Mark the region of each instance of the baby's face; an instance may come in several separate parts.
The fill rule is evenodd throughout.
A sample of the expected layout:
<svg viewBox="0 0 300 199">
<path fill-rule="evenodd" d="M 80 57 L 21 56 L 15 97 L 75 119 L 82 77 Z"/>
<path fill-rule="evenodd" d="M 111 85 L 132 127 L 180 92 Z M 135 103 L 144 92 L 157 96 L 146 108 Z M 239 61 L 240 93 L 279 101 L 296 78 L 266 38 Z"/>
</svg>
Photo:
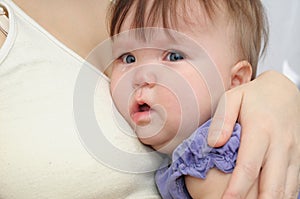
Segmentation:
<svg viewBox="0 0 300 199">
<path fill-rule="evenodd" d="M 230 44 L 225 31 L 226 27 L 218 27 L 223 24 L 205 25 L 204 29 L 198 28 L 192 29 L 183 24 L 179 24 L 178 31 L 180 32 L 170 30 L 166 31 L 160 28 L 156 29 L 145 29 L 143 33 L 143 37 L 139 37 L 141 30 L 130 30 L 130 25 L 125 23 L 122 29 L 124 32 L 114 38 L 113 50 L 114 60 L 111 81 L 111 91 L 114 102 L 119 111 L 135 131 L 141 142 L 165 153 L 171 153 L 175 147 L 191 134 L 198 126 L 210 118 L 216 103 L 219 97 L 230 85 L 230 66 L 232 64 L 232 55 L 228 51 Z M 127 20 L 130 21 L 130 15 Z"/>
</svg>

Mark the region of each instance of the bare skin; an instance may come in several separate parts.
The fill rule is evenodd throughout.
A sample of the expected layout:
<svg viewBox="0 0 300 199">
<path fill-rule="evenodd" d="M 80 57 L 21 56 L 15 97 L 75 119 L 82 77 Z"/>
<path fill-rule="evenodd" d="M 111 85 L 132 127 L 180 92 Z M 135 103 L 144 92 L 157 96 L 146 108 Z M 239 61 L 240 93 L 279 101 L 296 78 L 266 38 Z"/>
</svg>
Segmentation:
<svg viewBox="0 0 300 199">
<path fill-rule="evenodd" d="M 190 176 L 186 176 L 185 178 L 185 182 L 187 186 L 188 190 L 192 197 L 193 198 L 195 199 L 200 198 L 198 199 L 222 198 L 223 193 L 226 188 L 229 181 L 231 177 L 231 174 L 226 174 L 214 168 L 209 171 L 205 180 L 198 178 L 197 178 Z M 258 181 L 256 181 L 251 187 L 247 196 L 246 199 L 251 198 L 257 198 L 258 188 Z M 213 185 L 215 186 L 210 186 Z"/>
<path fill-rule="evenodd" d="M 0 46 L 2 46 L 6 38 L 6 37 L 1 31 L 0 33 Z"/>
<path fill-rule="evenodd" d="M 85 58 L 92 49 L 99 43 L 108 38 L 105 21 L 106 13 L 106 9 L 110 1 L 96 0 L 91 0 L 82 2 L 82 0 L 66 0 L 62 1 L 58 0 L 14 0 L 15 3 L 31 17 L 51 34 L 82 57 Z"/>
<path fill-rule="evenodd" d="M 240 160 L 239 165 L 244 168 L 249 168 L 242 165 L 248 165 L 247 159 L 254 156 L 258 150 L 260 155 L 255 157 L 262 161 L 255 162 L 255 169 L 249 170 L 254 171 L 254 178 L 247 178 L 240 169 L 233 173 L 230 185 L 226 193 L 227 198 L 238 198 L 246 195 L 258 175 L 263 161 L 268 171 L 272 171 L 269 176 L 265 171 L 260 182 L 260 192 L 261 198 L 271 198 L 274 189 L 271 181 L 287 183 L 287 186 L 282 185 L 282 189 L 285 190 L 285 195 L 295 195 L 297 192 L 297 180 L 295 176 L 299 175 L 299 145 L 299 119 L 299 105 L 300 97 L 299 93 L 295 92 L 295 86 L 293 85 L 283 77 L 279 78 L 273 72 L 258 78 L 263 82 L 260 84 L 265 85 L 264 81 L 271 82 L 276 82 L 280 85 L 286 85 L 282 88 L 276 90 L 283 96 L 288 96 L 285 101 L 281 102 L 275 100 L 273 104 L 279 111 L 273 114 L 274 123 L 270 122 L 270 127 L 275 126 L 271 124 L 276 124 L 280 126 L 278 121 L 285 122 L 291 124 L 290 130 L 284 134 L 279 129 L 277 134 L 266 133 L 267 141 L 269 142 L 264 142 L 266 139 L 256 139 L 255 145 L 245 137 L 244 143 L 250 143 L 244 146 L 242 141 L 243 152 L 239 153 Z M 43 27 L 51 34 L 84 59 L 95 46 L 108 37 L 106 30 L 105 18 L 106 8 L 110 1 L 96 0 L 83 1 L 79 0 L 14 0 L 15 3 Z M 255 147 L 261 145 L 256 140 L 263 140 L 260 142 L 269 143 L 273 143 L 272 146 L 276 146 L 276 140 L 282 140 L 280 135 L 286 135 L 283 137 L 293 137 L 292 142 L 286 144 L 289 152 L 282 156 L 274 153 L 271 159 L 268 157 L 270 151 L 264 156 L 266 150 L 260 150 Z M 230 96 L 243 95 L 258 96 L 260 95 L 256 88 L 262 86 L 255 82 L 251 84 L 235 90 L 228 95 Z M 246 108 L 244 107 L 258 107 L 263 106 L 266 100 L 270 105 L 268 97 L 262 103 L 261 100 L 247 104 L 242 97 L 241 100 L 232 101 L 238 108 L 243 103 L 241 115 Z M 287 166 L 294 169 L 283 169 L 281 176 L 272 166 L 274 162 L 284 162 L 288 159 L 291 165 Z M 5 36 L 0 34 L 0 47 L 5 39 Z M 281 116 L 280 111 L 285 111 L 288 115 L 283 118 Z M 293 111 L 286 112 L 286 106 L 293 107 Z M 221 145 L 227 139 L 221 139 L 217 145 Z M 282 175 L 288 171 L 287 181 Z M 254 127 L 251 122 L 251 128 L 260 129 L 259 127 Z M 294 100 L 288 101 L 291 97 L 292 95 Z M 284 95 L 279 91 L 285 91 Z M 272 114 L 275 110 L 269 110 Z M 256 134 L 246 134 L 256 136 L 257 135 Z M 261 135 L 261 130 L 257 134 Z M 271 127 L 268 131 L 272 132 Z M 236 116 L 239 110 L 236 111 Z M 215 141 L 210 142 L 215 144 Z"/>
</svg>

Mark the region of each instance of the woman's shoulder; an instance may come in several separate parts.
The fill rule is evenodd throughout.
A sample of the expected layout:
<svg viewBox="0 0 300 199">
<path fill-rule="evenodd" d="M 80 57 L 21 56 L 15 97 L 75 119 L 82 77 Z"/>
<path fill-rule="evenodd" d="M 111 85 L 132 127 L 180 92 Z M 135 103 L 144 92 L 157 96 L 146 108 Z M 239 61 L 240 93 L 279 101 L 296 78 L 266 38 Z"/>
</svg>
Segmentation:
<svg viewBox="0 0 300 199">
<path fill-rule="evenodd" d="M 90 1 L 80 1 L 68 0 L 54 1 L 14 0 L 14 3 L 19 6 L 22 10 L 52 35 L 65 45 L 82 57 L 86 57 L 92 49 L 108 37 L 106 30 L 105 17 L 106 19 L 106 11 L 109 1 L 98 0 Z"/>
</svg>

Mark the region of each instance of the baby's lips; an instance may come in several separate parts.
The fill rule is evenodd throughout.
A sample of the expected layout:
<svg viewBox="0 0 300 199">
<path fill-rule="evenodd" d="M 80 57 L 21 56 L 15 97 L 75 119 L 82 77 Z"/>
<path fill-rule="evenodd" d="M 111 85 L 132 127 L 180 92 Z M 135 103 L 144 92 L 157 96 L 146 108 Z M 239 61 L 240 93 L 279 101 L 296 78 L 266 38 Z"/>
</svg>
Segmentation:
<svg viewBox="0 0 300 199">
<path fill-rule="evenodd" d="M 148 125 L 151 121 L 150 112 L 151 114 L 150 109 L 148 111 L 136 112 L 131 115 L 131 117 L 134 123 L 139 126 L 144 126 Z"/>
<path fill-rule="evenodd" d="M 131 117 L 133 121 L 136 125 L 143 126 L 144 126 L 150 123 L 151 121 L 150 115 L 151 107 L 146 103 L 142 100 L 135 102 L 132 107 Z"/>
</svg>

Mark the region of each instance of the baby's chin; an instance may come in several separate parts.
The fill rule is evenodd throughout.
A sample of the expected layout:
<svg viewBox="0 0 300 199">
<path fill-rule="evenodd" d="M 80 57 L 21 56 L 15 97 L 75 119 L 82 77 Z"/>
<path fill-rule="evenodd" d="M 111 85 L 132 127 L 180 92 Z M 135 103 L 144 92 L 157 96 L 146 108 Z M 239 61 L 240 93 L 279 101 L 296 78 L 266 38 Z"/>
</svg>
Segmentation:
<svg viewBox="0 0 300 199">
<path fill-rule="evenodd" d="M 171 156 L 173 152 L 177 146 L 177 145 L 173 143 L 172 145 L 169 141 L 168 143 L 160 144 L 162 145 L 151 146 L 153 149 L 159 152 L 164 154 L 169 155 Z"/>
<path fill-rule="evenodd" d="M 149 146 L 158 152 L 171 155 L 175 148 L 183 141 L 178 138 L 177 139 L 173 137 L 173 139 L 170 135 L 170 132 L 164 132 L 166 131 L 160 129 L 161 131 L 155 129 L 158 129 L 150 125 L 143 126 L 134 124 L 135 123 L 131 123 L 132 127 L 134 130 L 140 142 L 144 144 L 145 145 Z M 157 132 L 155 133 L 152 132 Z"/>
<path fill-rule="evenodd" d="M 155 140 L 159 138 L 139 138 L 141 137 L 138 138 L 141 143 L 150 147 L 154 149 L 154 150 L 164 154 L 172 154 L 172 152 L 173 152 L 175 148 L 174 147 L 170 147 L 167 143 L 157 142 L 159 141 Z"/>
</svg>

